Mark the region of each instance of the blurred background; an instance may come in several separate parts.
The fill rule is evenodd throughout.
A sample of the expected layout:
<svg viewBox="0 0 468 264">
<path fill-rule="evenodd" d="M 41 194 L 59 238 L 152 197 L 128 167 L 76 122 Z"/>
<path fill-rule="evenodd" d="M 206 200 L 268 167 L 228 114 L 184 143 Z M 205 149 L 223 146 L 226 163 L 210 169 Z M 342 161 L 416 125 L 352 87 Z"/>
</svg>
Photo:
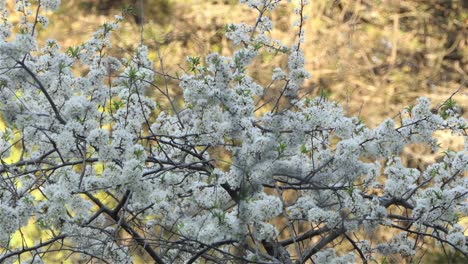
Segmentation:
<svg viewBox="0 0 468 264">
<path fill-rule="evenodd" d="M 468 0 L 313 0 L 306 8 L 305 13 L 309 18 L 305 23 L 306 37 L 303 47 L 306 57 L 306 65 L 312 77 L 303 85 L 309 96 L 324 96 L 342 103 L 349 115 L 357 115 L 373 128 L 386 119 L 397 115 L 402 109 L 415 103 L 415 99 L 421 96 L 429 97 L 435 108 L 451 96 L 456 90 L 460 91 L 453 97 L 464 117 L 468 104 Z M 127 15 L 122 27 L 114 34 L 113 48 L 110 52 L 117 56 L 129 56 L 140 43 L 140 35 L 148 47 L 156 68 L 160 69 L 160 58 L 164 63 L 164 70 L 173 75 L 182 74 L 187 67 L 186 56 L 205 56 L 211 52 L 218 52 L 229 56 L 235 48 L 224 36 L 225 24 L 238 22 L 255 23 L 256 13 L 240 4 L 238 0 L 68 0 L 62 2 L 61 8 L 50 17 L 50 26 L 40 34 L 41 41 L 50 38 L 58 39 L 64 49 L 79 44 L 87 39 L 99 26 L 125 11 Z M 270 15 L 276 26 L 271 35 L 289 45 L 294 44 L 296 28 L 291 25 L 298 18 L 285 0 L 275 12 Z M 260 84 L 269 84 L 272 69 L 280 65 L 287 66 L 286 56 L 263 52 L 248 71 Z M 422 146 L 411 146 L 404 151 L 404 158 L 408 166 L 421 168 L 437 159 L 437 153 L 431 153 L 430 148 Z M 464 147 L 462 140 L 440 133 L 441 150 L 451 149 L 460 150 Z M 179 87 L 169 80 L 170 90 L 181 108 L 183 104 Z M 156 78 L 156 82 L 162 83 L 166 80 Z"/>
<path fill-rule="evenodd" d="M 305 25 L 306 35 L 304 49 L 307 67 L 312 76 L 305 84 L 305 90 L 316 96 L 323 96 L 341 103 L 349 115 L 357 115 L 373 128 L 387 118 L 396 116 L 400 110 L 415 103 L 415 99 L 421 96 L 429 97 L 435 108 L 458 90 L 457 94 L 453 97 L 463 115 L 467 117 L 468 96 L 466 87 L 468 83 L 468 0 L 313 0 L 306 8 L 305 12 L 309 17 Z M 50 38 L 57 39 L 64 50 L 84 42 L 99 26 L 125 11 L 127 15 L 121 27 L 113 36 L 113 48 L 109 52 L 118 57 L 129 56 L 140 43 L 142 33 L 144 44 L 148 46 L 156 68 L 161 68 L 160 59 L 164 62 L 165 71 L 173 75 L 182 74 L 187 67 L 186 56 L 204 56 L 214 51 L 228 56 L 235 48 L 224 36 L 225 24 L 241 22 L 251 23 L 255 21 L 256 14 L 233 0 L 63 0 L 60 9 L 49 16 L 50 23 L 47 29 L 40 31 L 40 41 Z M 297 18 L 286 3 L 270 15 L 275 24 L 275 29 L 271 35 L 287 44 L 294 44 L 296 30 L 292 25 Z M 287 64 L 287 57 L 264 52 L 249 70 L 252 76 L 262 85 L 270 82 L 272 68 Z M 403 158 L 407 166 L 421 169 L 439 157 L 427 147 L 416 145 L 404 149 Z M 463 140 L 440 133 L 442 150 L 450 149 L 463 150 Z M 427 253 L 423 263 L 447 263 L 447 257 L 437 251 Z M 183 107 L 180 88 L 174 83 L 169 83 L 171 93 L 177 100 L 179 107 Z M 451 263 L 464 263 L 454 255 Z M 162 83 L 162 79 L 155 80 Z"/>
<path fill-rule="evenodd" d="M 369 126 L 375 126 L 386 118 L 396 115 L 403 108 L 414 103 L 418 96 L 428 97 L 436 106 L 461 87 L 461 92 L 454 97 L 463 112 L 468 104 L 466 91 L 468 67 L 468 0 L 313 0 L 304 11 L 309 18 L 305 25 L 306 37 L 304 48 L 307 66 L 312 76 L 304 85 L 315 95 L 323 95 L 343 103 L 350 115 L 359 115 Z M 149 47 L 151 58 L 159 65 L 158 50 L 163 59 L 167 71 L 173 73 L 187 66 L 186 56 L 203 56 L 214 51 L 228 56 L 234 48 L 224 36 L 224 27 L 227 23 L 254 22 L 256 13 L 238 4 L 237 0 L 62 0 L 61 8 L 50 17 L 50 26 L 39 35 L 42 40 L 50 38 L 58 39 L 64 49 L 79 44 L 90 36 L 100 25 L 127 10 L 126 20 L 114 35 L 113 50 L 117 56 L 129 55 L 140 42 L 140 32 L 143 26 L 143 43 Z M 297 18 L 285 1 L 271 16 L 276 25 L 271 35 L 287 44 L 294 43 L 296 29 L 291 26 Z M 265 52 L 249 71 L 259 83 L 270 82 L 271 70 L 279 65 L 286 65 L 286 57 Z M 175 95 L 180 92 L 174 87 Z"/>
<path fill-rule="evenodd" d="M 386 117 L 392 116 L 420 96 L 426 96 L 436 104 L 447 98 L 461 86 L 466 86 L 468 67 L 468 0 L 313 0 L 304 12 L 310 17 L 305 26 L 306 36 L 305 50 L 307 67 L 313 76 L 305 85 L 312 88 L 315 94 L 322 94 L 346 104 L 350 114 L 359 114 L 370 125 L 376 125 Z M 174 72 L 185 66 L 185 56 L 202 56 L 214 51 L 228 55 L 234 49 L 224 36 L 224 27 L 227 23 L 240 22 L 252 22 L 256 14 L 242 6 L 235 0 L 65 0 L 58 12 L 52 15 L 49 27 L 40 34 L 41 39 L 57 38 L 64 48 L 78 44 L 85 40 L 103 23 L 122 13 L 123 8 L 130 8 L 125 22 L 120 30 L 114 34 L 113 50 L 116 54 L 131 53 L 140 41 L 140 30 L 143 22 L 144 44 L 148 45 L 153 59 L 158 62 L 157 50 L 159 46 L 168 71 Z M 286 3 L 271 15 L 276 27 L 272 35 L 288 44 L 293 43 L 295 30 L 291 25 L 296 18 Z M 257 81 L 264 83 L 270 81 L 271 69 L 286 62 L 284 57 L 265 53 L 251 70 Z M 466 105 L 466 95 L 463 90 L 456 98 L 462 107 Z"/>
</svg>

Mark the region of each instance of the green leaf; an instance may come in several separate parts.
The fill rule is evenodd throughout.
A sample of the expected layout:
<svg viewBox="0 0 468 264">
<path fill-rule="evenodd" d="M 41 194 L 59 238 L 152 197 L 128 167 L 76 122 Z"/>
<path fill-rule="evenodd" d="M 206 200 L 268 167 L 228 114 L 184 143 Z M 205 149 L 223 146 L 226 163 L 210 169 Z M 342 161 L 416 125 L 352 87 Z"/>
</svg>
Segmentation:
<svg viewBox="0 0 468 264">
<path fill-rule="evenodd" d="M 277 146 L 276 151 L 277 151 L 279 156 L 281 156 L 284 152 L 286 148 L 286 144 L 283 142 L 282 142 Z"/>
<path fill-rule="evenodd" d="M 444 102 L 440 109 L 440 114 L 443 119 L 448 119 L 446 118 L 450 117 L 449 110 L 455 110 L 456 106 L 457 108 L 457 103 L 451 98 L 448 99 L 448 100 Z"/>
<path fill-rule="evenodd" d="M 66 49 L 66 54 L 71 57 L 73 58 L 77 58 L 79 54 L 80 48 L 79 46 L 75 47 L 71 46 L 73 47 L 68 47 L 67 51 Z"/>
<path fill-rule="evenodd" d="M 122 101 L 112 101 L 112 110 L 116 111 L 117 110 L 121 108 L 124 104 Z"/>
<path fill-rule="evenodd" d="M 301 153 L 306 154 L 307 153 L 307 149 L 304 143 L 303 145 L 302 143 L 301 148 Z"/>
<path fill-rule="evenodd" d="M 107 22 L 106 21 L 103 25 L 104 31 L 105 34 L 109 33 L 112 29 L 112 26 Z"/>
<path fill-rule="evenodd" d="M 129 4 L 125 4 L 122 10 L 123 17 L 124 16 L 126 16 L 128 14 L 134 15 L 136 14 L 136 10 L 134 6 Z"/>
<path fill-rule="evenodd" d="M 194 57 L 190 56 L 188 57 L 189 69 L 190 71 L 195 72 L 197 71 L 197 68 L 200 64 L 200 57 Z"/>
<path fill-rule="evenodd" d="M 137 76 L 137 72 L 138 72 L 136 68 L 132 67 L 130 67 L 128 74 L 129 79 L 132 81 L 136 80 Z"/>
</svg>

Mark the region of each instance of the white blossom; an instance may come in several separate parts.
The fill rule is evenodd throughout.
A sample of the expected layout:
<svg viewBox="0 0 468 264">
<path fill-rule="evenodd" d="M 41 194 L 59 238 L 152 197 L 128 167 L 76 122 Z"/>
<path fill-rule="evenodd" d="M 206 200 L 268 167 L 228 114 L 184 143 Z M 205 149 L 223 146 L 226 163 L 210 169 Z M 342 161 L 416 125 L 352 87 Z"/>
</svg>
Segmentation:
<svg viewBox="0 0 468 264">
<path fill-rule="evenodd" d="M 0 108 L 5 127 L 0 132 L 0 262 L 7 263 L 20 256 L 30 262 L 42 262 L 40 258 L 32 259 L 31 252 L 42 257 L 59 246 L 83 262 L 106 260 L 113 263 L 132 263 L 132 256 L 144 250 L 155 263 L 181 263 L 206 259 L 246 262 L 289 263 L 294 260 L 322 263 L 350 263 L 374 261 L 381 256 L 417 257 L 419 248 L 426 251 L 429 240 L 434 240 L 467 256 L 465 231 L 459 220 L 467 216 L 468 165 L 466 123 L 456 106 L 444 109 L 443 114 L 434 113 L 427 98 L 419 98 L 414 106 L 402 111 L 400 118 L 388 118 L 372 129 L 357 117 L 350 116 L 338 103 L 320 98 L 305 97 L 302 88 L 305 79 L 309 78 L 304 53 L 304 23 L 307 1 L 299 1 L 294 5 L 298 22 L 295 42 L 289 46 L 270 38 L 274 27 L 274 9 L 280 5 L 280 0 L 243 0 L 239 1 L 257 12 L 256 24 L 227 24 L 226 37 L 234 43 L 232 55 L 214 53 L 187 57 L 189 67 L 182 76 L 156 69 L 147 46 L 140 45 L 132 55 L 121 54 L 111 58 L 111 35 L 124 19 L 120 16 L 102 25 L 86 42 L 74 47 L 63 47 L 55 40 L 37 41 L 38 34 L 33 22 L 47 26 L 47 13 L 59 7 L 60 0 L 43 0 L 38 16 L 34 16 L 36 1 L 17 0 L 14 7 L 19 18 L 14 30 L 4 1 L 0 1 Z M 403 149 L 411 144 L 424 144 L 432 147 L 437 160 L 425 166 L 409 167 L 402 156 Z M 263 52 L 277 53 L 285 64 L 275 66 L 271 76 L 254 76 L 250 72 Z M 439 155 L 438 143 L 434 136 L 436 131 L 448 131 L 463 138 L 464 150 L 448 150 Z M 11 242 L 28 222 L 52 240 L 32 241 L 20 248 Z M 180 100 L 157 85 L 160 78 L 177 82 L 181 92 Z M 392 238 L 372 234 L 383 231 L 394 234 Z M 156 89 L 157 96 L 148 96 L 148 89 Z"/>
</svg>

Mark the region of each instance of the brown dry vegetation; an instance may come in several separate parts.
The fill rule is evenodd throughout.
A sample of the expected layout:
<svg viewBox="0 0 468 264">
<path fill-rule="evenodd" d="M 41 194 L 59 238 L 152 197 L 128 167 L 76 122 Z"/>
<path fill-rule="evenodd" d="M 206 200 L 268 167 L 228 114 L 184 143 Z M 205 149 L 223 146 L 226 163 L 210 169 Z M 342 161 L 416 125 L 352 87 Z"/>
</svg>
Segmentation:
<svg viewBox="0 0 468 264">
<path fill-rule="evenodd" d="M 310 17 L 305 26 L 307 34 L 304 49 L 308 69 L 313 77 L 306 82 L 303 96 L 322 95 L 342 103 L 350 115 L 357 115 L 372 127 L 387 118 L 396 116 L 400 110 L 414 103 L 417 97 L 424 96 L 430 98 L 435 108 L 455 92 L 460 91 L 453 97 L 463 113 L 467 111 L 468 99 L 466 88 L 468 84 L 468 0 L 315 0 L 307 7 L 306 14 Z M 134 11 L 114 36 L 114 45 L 112 52 L 121 56 L 129 55 L 140 42 L 140 32 L 143 26 L 143 42 L 150 47 L 150 55 L 158 68 L 160 56 L 164 62 L 165 70 L 172 74 L 181 73 L 186 66 L 185 60 L 186 56 L 202 56 L 214 51 L 228 56 L 234 47 L 224 37 L 224 26 L 231 22 L 253 22 L 255 14 L 244 7 L 236 4 L 237 0 L 92 0 L 65 0 L 59 12 L 52 16 L 49 28 L 41 34 L 41 39 L 57 38 L 64 48 L 81 43 L 100 25 L 122 11 L 123 6 L 134 6 Z M 277 28 L 270 34 L 288 44 L 293 44 L 295 34 L 291 25 L 297 19 L 285 4 L 271 15 Z M 271 70 L 278 65 L 286 65 L 285 57 L 265 52 L 249 71 L 260 83 L 267 84 L 270 80 Z M 405 151 L 405 157 L 410 167 L 424 166 L 437 158 L 435 153 L 431 154 L 429 149 L 422 146 L 415 146 Z M 462 141 L 440 134 L 443 149 L 462 149 Z M 181 91 L 174 82 L 170 90 L 173 95 L 180 95 Z M 271 91 L 271 97 L 276 96 L 275 92 Z M 157 79 L 161 84 L 165 80 Z M 183 106 L 179 99 L 179 108 Z"/>
<path fill-rule="evenodd" d="M 307 7 L 306 14 L 310 17 L 305 26 L 307 32 L 304 50 L 306 54 L 308 70 L 312 73 L 312 78 L 304 85 L 312 89 L 314 95 L 323 94 L 344 104 L 350 114 L 358 114 L 372 127 L 384 119 L 395 115 L 404 107 L 413 103 L 416 97 L 426 96 L 436 104 L 440 103 L 461 87 L 461 92 L 454 98 L 462 107 L 468 104 L 466 93 L 463 89 L 466 85 L 468 68 L 468 45 L 466 36 L 468 32 L 468 1 L 445 0 L 409 0 L 405 1 L 391 0 L 315 0 Z M 185 67 L 185 56 L 199 56 L 214 51 L 229 55 L 233 47 L 223 37 L 224 25 L 230 22 L 248 22 L 253 20 L 255 14 L 231 1 L 201 0 L 144 0 L 143 13 L 139 10 L 139 0 L 69 0 L 64 2 L 60 11 L 51 18 L 51 25 L 40 37 L 58 39 L 64 48 L 76 45 L 87 38 L 99 25 L 121 12 L 121 8 L 127 4 L 135 4 L 135 12 L 115 35 L 114 52 L 120 55 L 122 50 L 129 54 L 140 41 L 140 22 L 144 20 L 144 43 L 149 46 L 153 57 L 157 63 L 157 49 L 161 46 L 161 54 L 170 72 L 181 71 L 179 65 Z M 291 24 L 296 19 L 289 8 L 282 6 L 272 16 L 277 25 L 272 35 L 288 44 L 294 42 Z M 271 69 L 276 65 L 285 63 L 285 58 L 264 53 L 251 72 L 261 84 L 268 82 Z"/>
<path fill-rule="evenodd" d="M 351 114 L 358 114 L 371 125 L 375 125 L 387 117 L 394 115 L 421 95 L 429 97 L 437 104 L 449 97 L 452 92 L 466 85 L 468 66 L 468 45 L 467 40 L 468 26 L 468 1 L 418 0 L 371 0 L 315 0 L 305 10 L 310 19 L 306 22 L 307 37 L 304 49 L 307 59 L 308 70 L 313 74 L 306 86 L 312 87 L 314 94 L 324 93 L 345 104 Z M 121 8 L 126 4 L 135 4 L 135 15 L 127 16 L 127 21 L 115 36 L 114 52 L 125 50 L 128 54 L 140 41 L 138 22 L 144 17 L 144 43 L 150 46 L 155 60 L 157 47 L 161 45 L 161 54 L 172 71 L 180 70 L 177 65 L 185 66 L 185 55 L 201 56 L 213 50 L 228 55 L 232 48 L 223 36 L 224 26 L 228 22 L 251 21 L 254 17 L 252 12 L 232 3 L 237 1 L 193 0 L 184 1 L 164 0 L 144 0 L 144 16 L 139 10 L 139 1 L 133 0 L 72 0 L 64 2 L 60 11 L 51 18 L 52 25 L 42 34 L 42 38 L 58 38 L 64 47 L 76 45 L 85 39 L 102 23 L 121 13 Z M 278 29 L 271 34 L 287 43 L 293 43 L 294 32 L 291 23 L 296 19 L 285 5 L 272 15 Z M 252 72 L 260 82 L 267 82 L 271 67 L 284 62 L 284 58 L 275 57 L 265 53 Z M 466 92 L 462 91 L 455 98 L 462 106 L 467 105 Z"/>
</svg>

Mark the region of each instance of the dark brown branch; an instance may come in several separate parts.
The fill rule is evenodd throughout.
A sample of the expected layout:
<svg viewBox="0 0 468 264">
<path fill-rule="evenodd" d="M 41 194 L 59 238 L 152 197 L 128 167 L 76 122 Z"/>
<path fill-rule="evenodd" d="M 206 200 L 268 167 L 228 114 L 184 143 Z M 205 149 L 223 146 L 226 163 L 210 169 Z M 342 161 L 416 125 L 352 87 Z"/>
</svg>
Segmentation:
<svg viewBox="0 0 468 264">
<path fill-rule="evenodd" d="M 108 215 L 116 222 L 121 222 L 121 227 L 147 252 L 156 263 L 161 264 L 165 263 L 162 258 L 158 255 L 152 247 L 146 242 L 144 238 L 139 235 L 125 220 L 122 221 L 117 213 L 106 206 L 98 199 L 88 192 L 85 192 L 86 195 Z"/>
<path fill-rule="evenodd" d="M 351 237 L 346 234 L 344 234 L 344 235 L 349 242 L 351 243 L 354 248 L 358 253 L 360 256 L 363 263 L 363 264 L 367 264 L 368 262 L 364 254 L 360 248 L 359 248 L 357 244 L 354 240 L 353 241 Z"/>
<path fill-rule="evenodd" d="M 323 248 L 337 238 L 344 233 L 345 233 L 345 229 L 344 228 L 340 228 L 340 229 L 333 230 L 329 235 L 323 238 L 311 248 L 305 251 L 303 257 L 298 263 L 304 263 Z"/>
<path fill-rule="evenodd" d="M 0 258 L 0 263 L 2 263 L 9 258 L 14 256 L 18 256 L 22 254 L 27 252 L 34 251 L 41 248 L 52 244 L 59 240 L 62 240 L 66 238 L 67 236 L 67 234 L 64 234 L 57 236 L 45 242 L 43 242 L 31 247 L 25 248 L 22 249 L 5 255 Z"/>
<path fill-rule="evenodd" d="M 60 113 L 57 107 L 47 91 L 41 82 L 37 77 L 22 61 L 16 60 L 17 63 L 20 64 L 23 69 L 32 77 L 39 87 L 40 90 L 42 91 L 50 105 L 57 119 L 62 125 L 66 125 L 66 122 L 60 114 Z"/>
<path fill-rule="evenodd" d="M 323 227 L 318 229 L 310 230 L 300 235 L 294 239 L 291 238 L 280 241 L 279 242 L 280 245 L 285 246 L 292 244 L 294 241 L 298 242 L 315 237 L 315 236 L 320 235 L 326 232 L 329 232 L 331 229 L 327 227 Z"/>
<path fill-rule="evenodd" d="M 236 243 L 238 241 L 234 240 L 226 240 L 224 241 L 220 241 L 207 246 L 203 249 L 198 252 L 187 261 L 186 264 L 190 264 L 194 262 L 200 257 L 208 251 L 215 248 L 223 245 L 228 244 Z"/>
</svg>

